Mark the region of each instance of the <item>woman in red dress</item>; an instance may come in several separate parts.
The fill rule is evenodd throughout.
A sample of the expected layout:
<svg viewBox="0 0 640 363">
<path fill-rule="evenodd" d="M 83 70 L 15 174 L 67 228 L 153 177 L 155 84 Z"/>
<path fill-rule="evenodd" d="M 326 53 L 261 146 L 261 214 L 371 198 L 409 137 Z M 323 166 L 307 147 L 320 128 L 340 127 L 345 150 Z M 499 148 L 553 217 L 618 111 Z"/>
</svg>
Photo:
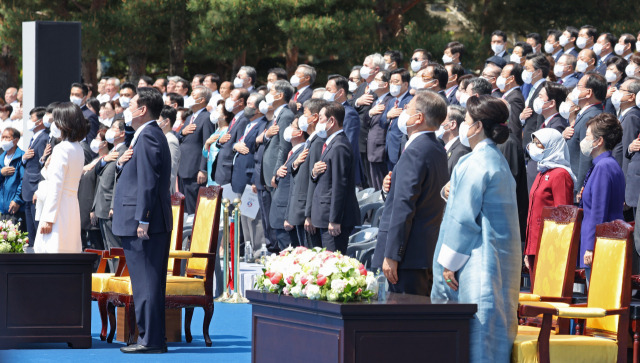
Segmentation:
<svg viewBox="0 0 640 363">
<path fill-rule="evenodd" d="M 534 268 L 535 257 L 538 246 L 542 211 L 545 206 L 573 205 L 573 189 L 576 178 L 570 167 L 570 160 L 568 148 L 560 132 L 552 128 L 544 128 L 532 133 L 532 142 L 527 146 L 527 150 L 532 160 L 537 162 L 538 173 L 529 193 L 529 205 L 524 262 L 531 273 L 530 275 L 532 280 L 535 273 Z"/>
</svg>

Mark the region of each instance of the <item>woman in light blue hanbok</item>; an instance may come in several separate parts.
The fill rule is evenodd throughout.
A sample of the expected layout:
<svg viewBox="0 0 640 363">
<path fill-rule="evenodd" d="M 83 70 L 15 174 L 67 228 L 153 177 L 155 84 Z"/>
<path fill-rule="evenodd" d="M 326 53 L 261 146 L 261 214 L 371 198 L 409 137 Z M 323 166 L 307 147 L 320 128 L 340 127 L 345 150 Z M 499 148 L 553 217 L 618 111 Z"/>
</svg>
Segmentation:
<svg viewBox="0 0 640 363">
<path fill-rule="evenodd" d="M 510 113 L 502 100 L 489 96 L 473 96 L 467 102 L 467 113 L 465 122 L 460 126 L 460 139 L 462 143 L 472 148 L 472 152 L 460 159 L 452 174 L 447 203 L 434 256 L 433 269 L 434 282 L 431 297 L 435 301 L 452 301 L 477 304 L 479 309 L 471 322 L 470 337 L 470 352 L 471 362 L 509 362 L 513 343 L 517 332 L 517 312 L 521 261 L 521 247 L 516 200 L 516 186 L 508 165 L 496 144 L 506 142 L 509 132 L 505 123 Z M 445 185 L 443 196 L 447 194 Z"/>
<path fill-rule="evenodd" d="M 219 185 L 212 179 L 212 169 L 219 150 L 216 144 L 217 140 L 226 134 L 228 130 L 229 121 L 233 118 L 233 114 L 226 111 L 224 107 L 224 101 L 220 99 L 214 110 L 211 111 L 210 120 L 214 125 L 217 125 L 217 129 L 209 138 L 205 143 L 202 152 L 203 156 L 207 159 L 207 186 Z"/>
</svg>

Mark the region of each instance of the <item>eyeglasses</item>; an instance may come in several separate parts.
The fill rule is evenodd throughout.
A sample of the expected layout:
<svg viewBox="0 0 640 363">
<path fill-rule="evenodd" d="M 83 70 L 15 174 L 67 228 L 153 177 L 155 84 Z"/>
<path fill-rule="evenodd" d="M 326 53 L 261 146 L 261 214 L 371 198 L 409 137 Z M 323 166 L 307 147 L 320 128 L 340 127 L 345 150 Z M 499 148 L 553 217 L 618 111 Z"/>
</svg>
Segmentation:
<svg viewBox="0 0 640 363">
<path fill-rule="evenodd" d="M 357 82 L 361 79 L 359 78 L 351 77 L 349 78 L 348 79 L 348 80 L 353 82 Z"/>
</svg>

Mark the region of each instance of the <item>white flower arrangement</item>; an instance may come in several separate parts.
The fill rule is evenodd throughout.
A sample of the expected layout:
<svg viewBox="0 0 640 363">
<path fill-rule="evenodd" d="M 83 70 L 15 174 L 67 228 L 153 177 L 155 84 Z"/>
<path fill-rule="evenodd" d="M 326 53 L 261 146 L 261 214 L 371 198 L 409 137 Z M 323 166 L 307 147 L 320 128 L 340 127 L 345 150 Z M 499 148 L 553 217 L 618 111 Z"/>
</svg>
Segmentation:
<svg viewBox="0 0 640 363">
<path fill-rule="evenodd" d="M 0 253 L 24 253 L 24 248 L 28 243 L 28 233 L 19 231 L 20 223 L 15 224 L 9 220 L 2 220 L 0 223 Z"/>
</svg>

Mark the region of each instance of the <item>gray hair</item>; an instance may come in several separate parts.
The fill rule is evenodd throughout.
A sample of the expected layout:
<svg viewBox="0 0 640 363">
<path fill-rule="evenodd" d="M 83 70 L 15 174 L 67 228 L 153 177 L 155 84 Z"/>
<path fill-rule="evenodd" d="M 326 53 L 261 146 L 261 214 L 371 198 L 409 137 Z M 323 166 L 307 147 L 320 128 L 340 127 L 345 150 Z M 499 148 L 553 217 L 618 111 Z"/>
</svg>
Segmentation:
<svg viewBox="0 0 640 363">
<path fill-rule="evenodd" d="M 369 60 L 372 62 L 374 67 L 378 66 L 380 70 L 384 69 L 385 61 L 384 62 L 384 57 L 379 53 L 373 53 L 375 54 L 368 55 L 365 59 L 365 63 Z"/>
<path fill-rule="evenodd" d="M 116 77 L 111 77 L 107 80 L 109 80 L 113 81 L 115 86 L 118 87 L 120 87 L 120 80 Z"/>
<path fill-rule="evenodd" d="M 315 68 L 306 64 L 302 64 L 298 65 L 298 67 L 302 72 L 305 76 L 309 76 L 310 78 L 310 84 L 311 86 L 314 82 L 317 74 Z"/>
<path fill-rule="evenodd" d="M 443 98 L 438 94 L 429 90 L 418 90 L 415 95 L 416 105 L 416 110 L 424 115 L 426 124 L 432 127 L 438 128 L 446 118 L 447 114 L 447 105 Z"/>
<path fill-rule="evenodd" d="M 251 93 L 247 100 L 247 105 L 251 99 L 252 101 L 253 99 L 255 107 L 257 108 L 261 102 L 265 100 L 265 96 L 258 92 Z"/>
<path fill-rule="evenodd" d="M 294 89 L 293 87 L 288 81 L 284 80 L 279 80 L 275 82 L 273 86 L 277 93 L 282 93 L 284 98 L 284 101 L 288 103 L 291 99 L 294 93 Z"/>
<path fill-rule="evenodd" d="M 326 92 L 326 88 L 322 87 L 321 87 L 313 89 L 312 98 L 317 98 L 322 99 L 325 92 Z"/>
<path fill-rule="evenodd" d="M 212 96 L 212 92 L 208 87 L 202 86 L 197 86 L 195 87 L 194 87 L 193 91 L 198 91 L 198 92 L 200 96 L 205 98 L 205 104 L 208 104 Z"/>
<path fill-rule="evenodd" d="M 250 66 L 244 66 L 240 67 L 239 71 L 243 71 L 245 72 L 247 76 L 251 78 L 251 85 L 255 85 L 255 84 L 257 77 L 257 72 L 255 68 Z"/>
<path fill-rule="evenodd" d="M 637 94 L 639 91 L 640 93 L 640 78 L 636 77 L 628 77 L 625 79 L 625 83 L 627 81 L 631 81 L 628 86 L 628 91 L 632 93 Z"/>
<path fill-rule="evenodd" d="M 577 58 L 573 55 L 569 53 L 565 53 L 560 57 L 565 59 L 565 63 L 572 66 L 574 71 L 577 63 Z"/>
<path fill-rule="evenodd" d="M 471 96 L 475 94 L 482 95 L 490 95 L 492 90 L 492 88 L 491 83 L 487 80 L 483 78 L 474 78 L 470 83 L 472 87 L 472 95 L 469 96 Z"/>
</svg>

